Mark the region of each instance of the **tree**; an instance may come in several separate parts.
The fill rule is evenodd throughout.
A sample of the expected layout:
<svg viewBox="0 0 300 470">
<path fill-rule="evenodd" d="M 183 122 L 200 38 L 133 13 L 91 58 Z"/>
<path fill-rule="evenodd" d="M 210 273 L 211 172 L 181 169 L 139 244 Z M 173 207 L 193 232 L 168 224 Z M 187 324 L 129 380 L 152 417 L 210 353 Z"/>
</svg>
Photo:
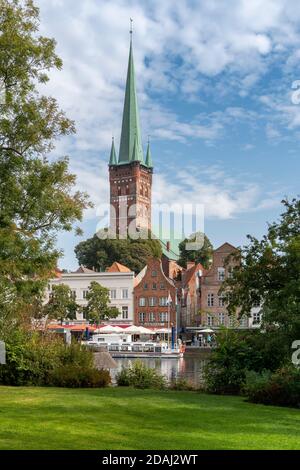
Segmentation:
<svg viewBox="0 0 300 470">
<path fill-rule="evenodd" d="M 92 323 L 100 324 L 102 321 L 106 321 L 112 318 L 118 317 L 120 313 L 118 309 L 114 307 L 109 306 L 110 301 L 109 296 L 109 290 L 98 283 L 94 281 L 90 284 L 86 298 L 88 302 L 86 307 L 83 308 L 84 316 Z"/>
<path fill-rule="evenodd" d="M 192 261 L 196 263 L 201 263 L 204 267 L 208 269 L 210 265 L 212 259 L 213 253 L 213 246 L 210 241 L 206 235 L 200 232 L 196 232 L 189 237 L 182 241 L 179 245 L 179 249 L 180 255 L 178 263 L 182 267 L 186 268 L 188 261 Z M 203 245 L 200 249 L 194 250 L 187 250 L 186 245 L 189 243 L 195 243 L 196 239 L 203 240 Z"/>
<path fill-rule="evenodd" d="M 68 319 L 72 320 L 76 318 L 76 313 L 78 309 L 78 306 L 72 294 L 70 287 L 64 284 L 53 286 L 49 301 L 44 308 L 44 312 L 48 317 L 49 320 L 59 320 L 62 324 L 64 320 Z"/>
<path fill-rule="evenodd" d="M 281 329 L 286 335 L 286 339 L 289 344 L 300 337 L 300 199 L 293 199 L 290 203 L 287 199 L 282 201 L 285 209 L 278 222 L 269 225 L 267 233 L 261 241 L 249 235 L 249 244 L 243 247 L 237 255 L 240 263 L 234 268 L 232 278 L 227 279 L 223 286 L 222 290 L 228 294 L 228 309 L 231 314 L 241 308 L 241 314 L 249 315 L 253 306 L 260 304 L 265 326 L 269 328 Z"/>
<path fill-rule="evenodd" d="M 46 155 L 52 150 L 57 139 L 75 132 L 74 125 L 59 108 L 55 99 L 40 94 L 41 86 L 48 81 L 48 72 L 52 69 L 61 69 L 62 62 L 55 52 L 55 40 L 38 35 L 39 23 L 39 11 L 32 0 L 0 0 L 0 81 L 4 93 L 0 100 L 0 275 L 16 287 L 18 297 L 27 302 L 27 312 L 34 296 L 40 296 L 45 284 L 45 280 L 50 277 L 56 265 L 60 252 L 55 248 L 56 233 L 61 230 L 71 231 L 76 221 L 81 220 L 83 209 L 89 205 L 86 194 L 73 191 L 76 177 L 68 172 L 68 158 L 64 158 L 49 162 Z"/>
<path fill-rule="evenodd" d="M 97 235 L 80 243 L 75 248 L 75 253 L 80 265 L 83 265 L 91 269 L 95 268 L 98 271 L 103 271 L 110 266 L 116 261 L 126 266 L 136 273 L 140 272 L 145 266 L 149 257 L 154 257 L 161 258 L 162 254 L 161 246 L 159 241 L 154 239 L 142 240 L 144 239 L 134 240 L 128 239 L 124 240 L 116 239 L 99 239 Z"/>
</svg>

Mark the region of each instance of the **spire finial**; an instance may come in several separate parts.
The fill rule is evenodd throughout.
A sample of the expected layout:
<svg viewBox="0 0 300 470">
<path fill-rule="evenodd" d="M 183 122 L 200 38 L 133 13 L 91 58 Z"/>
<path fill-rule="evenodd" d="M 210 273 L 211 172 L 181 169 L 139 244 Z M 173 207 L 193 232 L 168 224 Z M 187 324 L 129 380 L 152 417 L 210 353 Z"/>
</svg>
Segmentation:
<svg viewBox="0 0 300 470">
<path fill-rule="evenodd" d="M 130 36 L 132 42 L 133 30 L 133 20 L 134 19 L 130 18 Z"/>
</svg>

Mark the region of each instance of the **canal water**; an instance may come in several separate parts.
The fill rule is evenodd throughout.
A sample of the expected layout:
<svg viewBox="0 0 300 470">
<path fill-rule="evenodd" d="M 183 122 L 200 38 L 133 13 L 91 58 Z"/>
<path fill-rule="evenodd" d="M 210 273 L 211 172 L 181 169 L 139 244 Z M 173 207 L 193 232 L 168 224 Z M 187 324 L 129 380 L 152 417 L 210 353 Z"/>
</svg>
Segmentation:
<svg viewBox="0 0 300 470">
<path fill-rule="evenodd" d="M 208 356 L 202 353 L 191 355 L 187 354 L 182 358 L 173 359 L 167 358 L 142 358 L 138 359 L 132 358 L 115 358 L 118 367 L 112 371 L 112 378 L 114 382 L 116 374 L 124 367 L 127 367 L 137 361 L 142 361 L 147 367 L 155 369 L 166 377 L 168 381 L 174 380 L 182 377 L 197 387 L 203 382 L 203 368 L 207 361 Z"/>
</svg>

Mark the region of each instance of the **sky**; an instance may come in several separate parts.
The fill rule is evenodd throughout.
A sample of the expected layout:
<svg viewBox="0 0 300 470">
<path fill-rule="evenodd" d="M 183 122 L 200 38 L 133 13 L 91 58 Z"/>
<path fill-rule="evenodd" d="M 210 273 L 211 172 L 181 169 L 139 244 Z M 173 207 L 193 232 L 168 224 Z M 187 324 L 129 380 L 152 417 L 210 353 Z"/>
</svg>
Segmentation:
<svg viewBox="0 0 300 470">
<path fill-rule="evenodd" d="M 236 246 L 245 245 L 247 233 L 261 238 L 266 231 L 268 222 L 276 220 L 282 211 L 281 199 L 299 195 L 300 89 L 300 2 L 296 0 L 227 0 L 175 1 L 81 0 L 36 0 L 41 16 L 41 34 L 56 38 L 57 51 L 64 63 L 63 70 L 50 72 L 50 80 L 41 91 L 56 98 L 69 117 L 76 121 L 77 135 L 59 140 L 51 158 L 69 155 L 71 171 L 77 175 L 77 188 L 88 192 L 95 207 L 86 211 L 81 226 L 85 234 L 80 238 L 72 233 L 58 235 L 58 246 L 65 252 L 59 263 L 61 268 L 74 269 L 78 265 L 73 251 L 76 244 L 94 234 L 99 220 L 97 206 L 109 202 L 108 163 L 112 136 L 119 147 L 129 47 L 129 18 L 134 20 L 133 42 L 137 89 L 144 149 L 150 135 L 153 162 L 155 167 L 153 195 L 154 203 L 202 204 L 204 208 L 204 230 L 216 248 L 226 241 Z"/>
</svg>

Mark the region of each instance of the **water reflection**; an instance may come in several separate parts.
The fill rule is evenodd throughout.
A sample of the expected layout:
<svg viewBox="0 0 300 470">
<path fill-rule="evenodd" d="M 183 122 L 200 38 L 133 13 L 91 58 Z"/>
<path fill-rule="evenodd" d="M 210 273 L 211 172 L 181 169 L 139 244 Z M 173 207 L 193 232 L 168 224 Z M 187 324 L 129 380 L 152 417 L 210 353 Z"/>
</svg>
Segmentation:
<svg viewBox="0 0 300 470">
<path fill-rule="evenodd" d="M 176 359 L 160 358 L 143 358 L 139 359 L 131 358 L 115 358 L 118 368 L 110 372 L 111 373 L 113 381 L 118 371 L 122 370 L 122 366 L 127 367 L 131 364 L 137 361 L 142 361 L 148 368 L 154 368 L 166 376 L 167 380 L 173 380 L 177 378 L 184 378 L 195 385 L 200 385 L 203 381 L 203 368 L 207 361 L 207 356 L 200 354 L 196 356 L 190 356 L 186 355 L 185 357 Z"/>
</svg>

